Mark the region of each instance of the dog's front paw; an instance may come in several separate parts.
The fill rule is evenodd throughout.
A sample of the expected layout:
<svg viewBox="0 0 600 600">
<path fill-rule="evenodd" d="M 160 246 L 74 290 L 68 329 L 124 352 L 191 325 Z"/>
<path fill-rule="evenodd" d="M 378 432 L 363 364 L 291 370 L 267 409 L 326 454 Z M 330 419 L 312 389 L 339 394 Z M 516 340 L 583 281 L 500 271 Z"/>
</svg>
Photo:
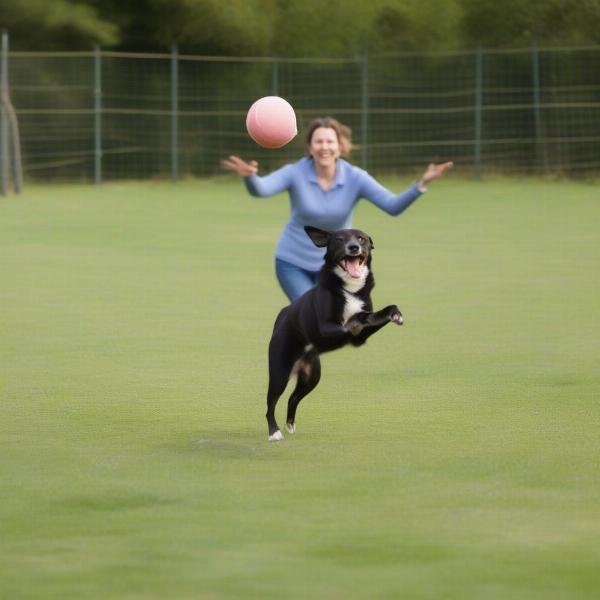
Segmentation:
<svg viewBox="0 0 600 600">
<path fill-rule="evenodd" d="M 391 322 L 398 325 L 402 325 L 403 323 L 403 318 L 402 314 L 398 308 L 398 307 L 394 305 L 389 307 L 389 316 L 390 322 Z"/>
</svg>

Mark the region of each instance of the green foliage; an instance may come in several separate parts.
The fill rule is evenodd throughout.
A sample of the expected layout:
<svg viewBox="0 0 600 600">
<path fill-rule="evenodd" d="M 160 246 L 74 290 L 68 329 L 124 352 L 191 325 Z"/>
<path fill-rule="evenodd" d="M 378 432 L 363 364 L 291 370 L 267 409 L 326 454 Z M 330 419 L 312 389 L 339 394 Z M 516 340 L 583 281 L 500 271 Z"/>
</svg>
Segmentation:
<svg viewBox="0 0 600 600">
<path fill-rule="evenodd" d="M 568 45 L 600 43 L 600 0 L 529 0 L 525 3 L 521 0 L 461 0 L 464 10 L 464 18 L 462 22 L 462 33 L 463 43 L 467 45 L 480 44 L 488 48 L 519 47 L 533 44 L 546 45 Z"/>
<path fill-rule="evenodd" d="M 211 54 L 240 54 L 261 55 L 268 52 L 272 36 L 275 4 L 274 0 L 230 0 L 226 2 L 219 0 L 158 0 L 152 3 L 156 20 L 154 31 L 154 42 L 158 45 L 171 42 L 176 43 L 182 51 L 201 52 Z"/>
<path fill-rule="evenodd" d="M 274 55 L 285 56 L 349 56 L 359 53 L 363 53 L 369 44 L 373 24 L 377 14 L 377 2 L 365 2 L 353 0 L 292 0 L 288 2 L 281 2 L 273 45 Z"/>
<path fill-rule="evenodd" d="M 430 0 L 426 2 L 419 0 L 387 0 L 382 2 L 377 12 L 370 38 L 370 45 L 374 51 L 422 51 L 453 48 L 460 45 L 459 30 L 462 12 L 457 0 Z"/>
<path fill-rule="evenodd" d="M 0 24 L 11 34 L 11 46 L 16 49 L 33 50 L 38 49 L 43 50 L 72 48 L 85 49 L 96 43 L 109 46 L 118 42 L 118 27 L 109 20 L 101 18 L 93 6 L 61 0 L 12 0 L 0 3 Z"/>
<path fill-rule="evenodd" d="M 411 0 L 225 0 L 53 0 L 14 0 L 0 5 L 0 23 L 10 31 L 14 48 L 33 49 L 85 49 L 95 42 L 116 49 L 131 51 L 165 51 L 175 42 L 182 52 L 198 54 L 264 56 L 351 56 L 368 52 L 419 51 L 470 47 L 479 44 L 492 48 L 529 45 L 535 42 L 546 45 L 600 43 L 600 0 Z"/>
</svg>

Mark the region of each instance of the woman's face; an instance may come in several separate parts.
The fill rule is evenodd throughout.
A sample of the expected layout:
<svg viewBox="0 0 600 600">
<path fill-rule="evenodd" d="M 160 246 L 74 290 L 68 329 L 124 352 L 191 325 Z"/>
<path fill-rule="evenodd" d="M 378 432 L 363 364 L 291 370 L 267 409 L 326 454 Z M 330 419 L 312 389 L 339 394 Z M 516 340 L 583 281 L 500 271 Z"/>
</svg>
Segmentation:
<svg viewBox="0 0 600 600">
<path fill-rule="evenodd" d="M 312 134 L 309 147 L 309 152 L 316 164 L 322 167 L 327 167 L 335 164 L 336 159 L 340 156 L 340 147 L 338 138 L 334 128 L 318 127 Z"/>
</svg>

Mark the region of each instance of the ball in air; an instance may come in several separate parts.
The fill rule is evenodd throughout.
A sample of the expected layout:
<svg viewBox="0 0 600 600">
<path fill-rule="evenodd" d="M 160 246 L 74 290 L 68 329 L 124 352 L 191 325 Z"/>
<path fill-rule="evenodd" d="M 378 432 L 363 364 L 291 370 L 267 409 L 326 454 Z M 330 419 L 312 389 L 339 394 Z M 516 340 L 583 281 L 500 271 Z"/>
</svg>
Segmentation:
<svg viewBox="0 0 600 600">
<path fill-rule="evenodd" d="M 296 117 L 293 107 L 283 98 L 276 96 L 266 96 L 255 101 L 249 109 L 246 120 L 246 128 L 251 138 L 259 145 L 266 148 L 281 148 L 292 140 L 297 134 L 297 126 Z"/>
</svg>

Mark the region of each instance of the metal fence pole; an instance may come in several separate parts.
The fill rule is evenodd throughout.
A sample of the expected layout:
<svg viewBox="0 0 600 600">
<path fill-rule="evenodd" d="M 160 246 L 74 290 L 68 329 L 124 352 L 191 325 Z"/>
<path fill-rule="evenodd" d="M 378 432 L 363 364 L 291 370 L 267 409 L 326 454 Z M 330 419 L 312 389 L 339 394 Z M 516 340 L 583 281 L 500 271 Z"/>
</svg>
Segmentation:
<svg viewBox="0 0 600 600">
<path fill-rule="evenodd" d="M 369 64 L 368 55 L 365 55 L 362 60 L 361 81 L 361 165 L 364 170 L 368 169 L 368 160 L 369 120 L 369 91 L 368 87 L 369 81 Z"/>
<path fill-rule="evenodd" d="M 102 184 L 102 113 L 102 73 L 101 52 L 99 46 L 94 46 L 94 120 L 95 142 L 95 149 L 94 153 L 95 161 L 95 184 Z"/>
<path fill-rule="evenodd" d="M 277 96 L 279 95 L 279 63 L 275 60 L 272 65 L 271 79 L 271 83 L 272 95 Z"/>
<path fill-rule="evenodd" d="M 546 151 L 542 136 L 541 99 L 540 76 L 539 53 L 535 45 L 532 49 L 532 61 L 533 99 L 535 128 L 536 156 L 537 166 L 546 169 L 547 163 Z"/>
<path fill-rule="evenodd" d="M 482 126 L 483 85 L 483 52 L 480 46 L 476 51 L 475 78 L 475 129 L 474 152 L 474 177 L 479 180 L 481 176 L 481 148 Z"/>
<path fill-rule="evenodd" d="M 171 55 L 171 176 L 173 182 L 177 182 L 179 173 L 178 146 L 178 57 L 178 53 L 177 46 L 173 44 Z"/>
<path fill-rule="evenodd" d="M 3 168 L 7 167 L 2 177 L 4 193 L 8 191 L 8 186 L 11 158 L 12 162 L 13 188 L 18 195 L 22 189 L 22 162 L 19 125 L 17 115 L 10 97 L 9 74 L 9 40 L 7 32 L 3 32 L 2 38 L 1 69 L 0 99 L 3 121 L 2 126 L 3 130 L 1 135 L 3 148 L 2 155 Z"/>
<path fill-rule="evenodd" d="M 8 192 L 10 165 L 9 134 L 7 112 L 3 102 L 0 102 L 0 193 L 5 196 Z M 3 98 L 7 94 L 8 78 L 8 34 L 4 31 L 2 34 L 2 39 L 0 53 L 0 97 Z"/>
</svg>

